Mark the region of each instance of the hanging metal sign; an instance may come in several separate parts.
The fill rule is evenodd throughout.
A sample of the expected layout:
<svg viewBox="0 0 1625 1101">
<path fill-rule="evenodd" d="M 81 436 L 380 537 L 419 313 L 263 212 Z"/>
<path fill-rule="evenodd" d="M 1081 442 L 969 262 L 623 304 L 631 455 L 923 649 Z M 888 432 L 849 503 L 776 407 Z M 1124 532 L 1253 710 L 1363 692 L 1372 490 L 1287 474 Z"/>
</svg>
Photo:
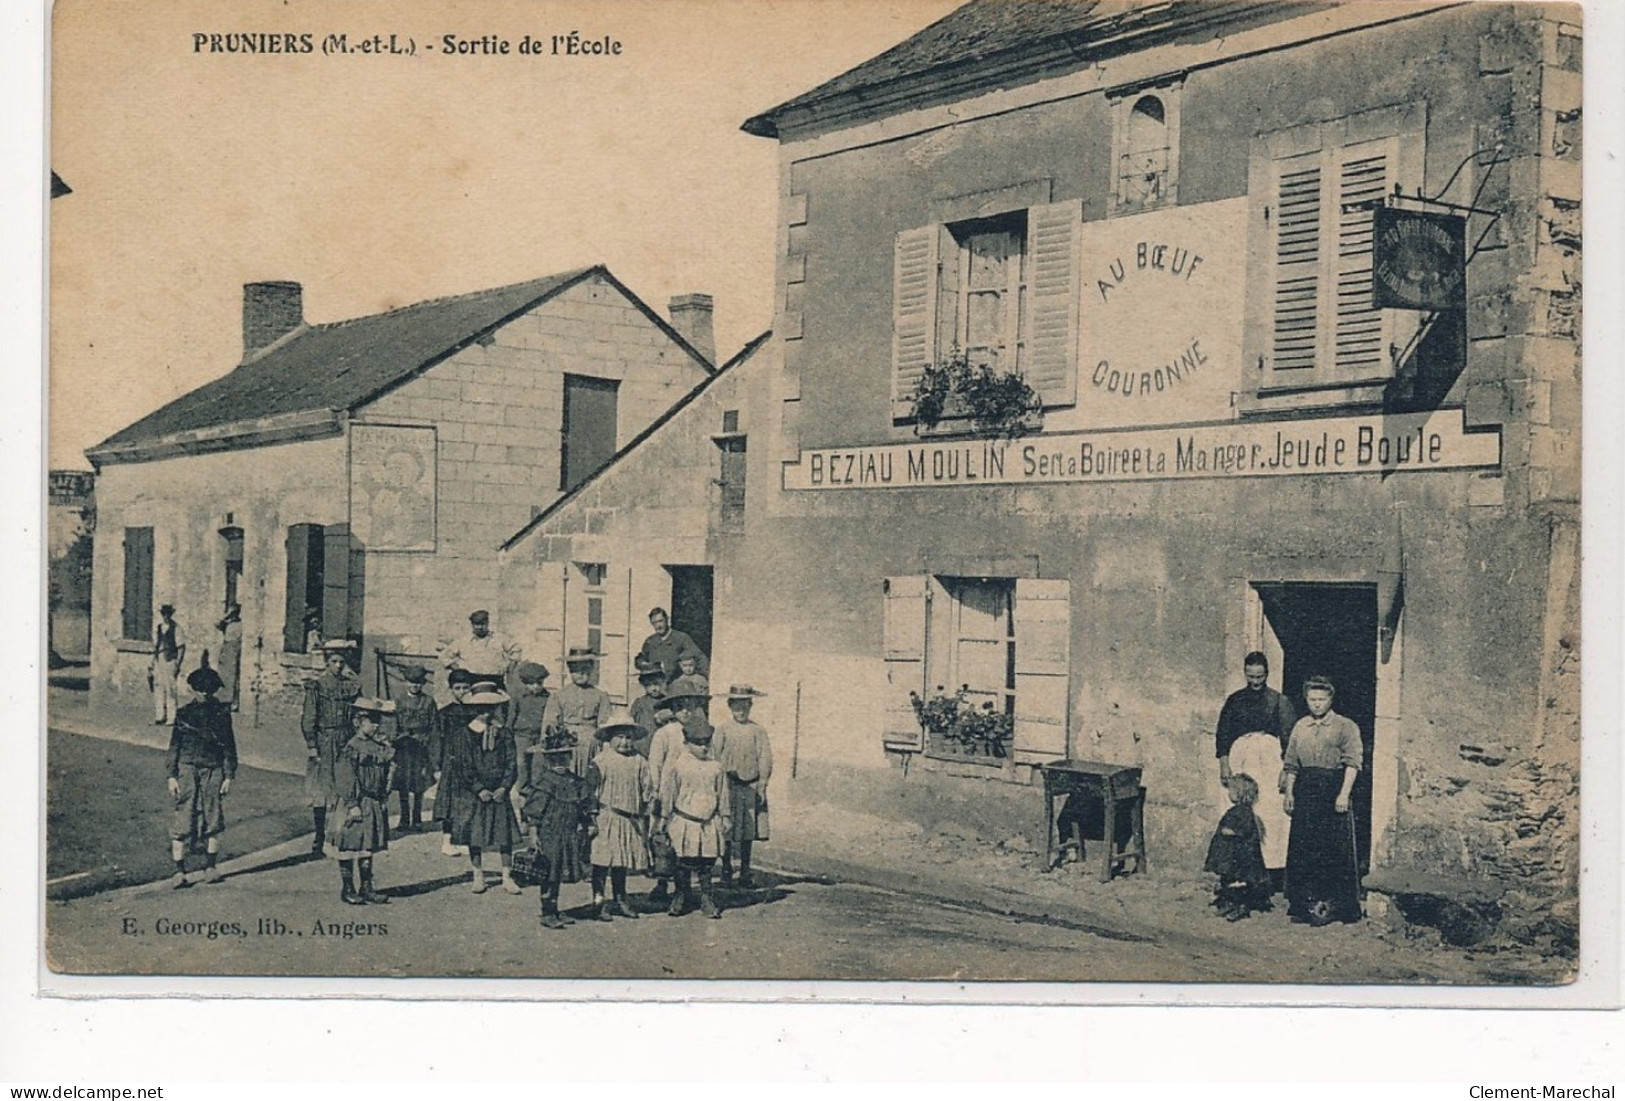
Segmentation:
<svg viewBox="0 0 1625 1101">
<path fill-rule="evenodd" d="M 1461 215 L 1401 209 L 1380 205 L 1373 210 L 1373 303 L 1374 307 L 1432 311 L 1463 308 L 1466 304 L 1465 283 L 1465 219 Z"/>
</svg>

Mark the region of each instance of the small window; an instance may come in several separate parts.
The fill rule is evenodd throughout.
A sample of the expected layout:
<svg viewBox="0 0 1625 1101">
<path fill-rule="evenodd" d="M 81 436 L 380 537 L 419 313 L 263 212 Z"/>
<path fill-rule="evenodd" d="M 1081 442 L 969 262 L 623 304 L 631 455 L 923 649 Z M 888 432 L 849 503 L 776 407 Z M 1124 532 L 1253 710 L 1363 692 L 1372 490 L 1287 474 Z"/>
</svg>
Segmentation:
<svg viewBox="0 0 1625 1101">
<path fill-rule="evenodd" d="M 1133 91 L 1112 97 L 1113 115 L 1114 210 L 1129 212 L 1148 209 L 1175 202 L 1177 187 L 1179 111 L 1182 86 L 1174 84 Z"/>
<path fill-rule="evenodd" d="M 721 519 L 725 526 L 735 526 L 743 520 L 746 496 L 746 473 L 747 439 L 743 434 L 720 437 L 716 441 L 720 451 L 720 475 L 719 479 Z"/>
<path fill-rule="evenodd" d="M 727 410 L 723 412 L 722 423 L 722 432 L 727 433 L 739 432 L 739 410 Z"/>
<path fill-rule="evenodd" d="M 568 492 L 607 463 L 616 453 L 618 433 L 618 382 L 614 380 L 566 374 L 564 380 L 563 415 L 561 438 L 560 490 Z"/>
<path fill-rule="evenodd" d="M 581 573 L 585 587 L 586 646 L 595 653 L 603 653 L 604 630 L 605 584 L 607 576 L 607 565 L 595 563 L 577 563 L 577 569 Z"/>
<path fill-rule="evenodd" d="M 153 617 L 153 580 L 154 548 L 153 529 L 149 527 L 131 527 L 124 530 L 124 573 L 122 619 L 122 634 L 125 639 L 152 641 Z"/>
</svg>

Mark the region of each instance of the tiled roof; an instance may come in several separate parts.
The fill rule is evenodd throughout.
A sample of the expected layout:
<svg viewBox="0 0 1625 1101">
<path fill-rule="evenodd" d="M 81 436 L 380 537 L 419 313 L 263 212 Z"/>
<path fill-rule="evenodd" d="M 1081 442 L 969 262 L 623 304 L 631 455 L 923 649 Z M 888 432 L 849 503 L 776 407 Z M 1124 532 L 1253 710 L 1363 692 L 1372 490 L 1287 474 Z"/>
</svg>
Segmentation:
<svg viewBox="0 0 1625 1101">
<path fill-rule="evenodd" d="M 871 108 L 888 96 L 901 96 L 923 76 L 979 67 L 992 72 L 1017 59 L 1048 58 L 1074 68 L 1111 55 L 1169 39 L 1195 39 L 1234 31 L 1237 22 L 1265 22 L 1322 8 L 1326 4 L 1248 0 L 1175 0 L 1166 3 L 1143 0 L 972 0 L 900 44 L 805 93 L 748 120 L 742 128 L 753 135 L 776 137 L 788 116 L 804 116 L 843 101 Z"/>
<path fill-rule="evenodd" d="M 115 453 L 145 442 L 238 422 L 317 412 L 353 410 L 444 359 L 494 329 L 576 283 L 598 274 L 614 285 L 701 363 L 705 360 L 601 266 L 565 272 L 522 283 L 410 305 L 374 315 L 303 328 L 226 374 L 176 399 L 87 451 L 94 460 L 105 449 Z"/>
</svg>

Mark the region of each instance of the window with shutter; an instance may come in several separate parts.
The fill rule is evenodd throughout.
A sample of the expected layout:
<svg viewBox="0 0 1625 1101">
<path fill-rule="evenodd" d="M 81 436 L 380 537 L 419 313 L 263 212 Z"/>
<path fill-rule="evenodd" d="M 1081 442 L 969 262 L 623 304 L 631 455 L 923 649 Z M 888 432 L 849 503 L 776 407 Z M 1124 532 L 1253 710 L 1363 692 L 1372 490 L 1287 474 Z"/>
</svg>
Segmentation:
<svg viewBox="0 0 1625 1101">
<path fill-rule="evenodd" d="M 936 316 L 939 269 L 938 247 L 939 229 L 935 225 L 898 233 L 895 244 L 892 398 L 898 417 L 911 415 L 910 397 L 927 367 L 937 359 Z"/>
<path fill-rule="evenodd" d="M 321 630 L 324 639 L 338 639 L 355 638 L 359 635 L 359 624 L 352 625 L 350 621 L 351 603 L 351 541 L 348 525 L 329 525 L 323 531 L 323 556 L 321 602 Z"/>
<path fill-rule="evenodd" d="M 125 529 L 123 542 L 124 560 L 123 596 L 121 630 L 124 639 L 151 642 L 153 626 L 153 597 L 154 535 L 152 527 L 131 527 Z"/>
<path fill-rule="evenodd" d="M 1322 205 L 1320 155 L 1319 151 L 1278 161 L 1275 167 L 1275 275 L 1273 328 L 1274 370 L 1285 372 L 1312 370 L 1316 363 L 1320 292 L 1320 213 Z"/>
<path fill-rule="evenodd" d="M 1373 232 L 1374 206 L 1391 200 L 1397 183 L 1409 194 L 1421 182 L 1426 121 L 1424 104 L 1379 109 L 1341 119 L 1260 136 L 1255 149 L 1252 180 L 1267 233 L 1269 256 L 1267 288 L 1255 285 L 1255 293 L 1269 295 L 1258 354 L 1267 369 L 1260 381 L 1259 398 L 1287 400 L 1293 406 L 1380 402 L 1383 387 L 1395 374 L 1394 349 L 1403 347 L 1416 322 L 1414 314 L 1372 307 Z"/>
<path fill-rule="evenodd" d="M 1070 582 L 1056 579 L 1017 579 L 1014 584 L 1014 677 L 1015 693 L 1013 757 L 1018 763 L 1033 764 L 1067 757 L 1070 690 Z"/>
<path fill-rule="evenodd" d="M 303 653 L 307 651 L 310 631 L 319 631 L 321 536 L 320 525 L 296 524 L 288 528 L 286 541 L 287 561 L 283 651 L 289 653 Z M 312 601 L 311 582 L 313 565 L 316 579 L 317 599 Z"/>
<path fill-rule="evenodd" d="M 1336 249 L 1335 333 L 1332 361 L 1339 378 L 1366 378 L 1389 373 L 1383 311 L 1372 307 L 1373 205 L 1390 192 L 1391 142 L 1382 139 L 1336 150 L 1338 230 Z"/>
<path fill-rule="evenodd" d="M 1027 246 L 1031 256 L 1027 295 L 1022 372 L 1047 407 L 1071 405 L 1077 402 L 1077 375 L 1080 298 L 1079 291 L 1081 256 L 1082 204 L 1081 200 L 1034 207 L 1028 211 Z"/>
<path fill-rule="evenodd" d="M 883 742 L 886 749 L 917 753 L 924 748 L 922 733 L 909 694 L 923 695 L 927 692 L 925 660 L 929 612 L 928 579 L 923 574 L 888 578 L 884 583 L 883 652 L 886 679 Z"/>
</svg>

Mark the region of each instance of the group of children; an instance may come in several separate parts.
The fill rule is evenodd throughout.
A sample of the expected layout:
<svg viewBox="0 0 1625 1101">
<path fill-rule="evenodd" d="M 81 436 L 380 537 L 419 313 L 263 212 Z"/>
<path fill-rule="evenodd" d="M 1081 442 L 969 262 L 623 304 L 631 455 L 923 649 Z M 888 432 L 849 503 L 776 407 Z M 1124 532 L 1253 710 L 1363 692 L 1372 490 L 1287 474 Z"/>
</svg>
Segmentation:
<svg viewBox="0 0 1625 1101">
<path fill-rule="evenodd" d="M 424 797 L 433 788 L 433 814 L 441 827 L 443 852 L 468 858 L 472 893 L 487 892 L 485 853 L 498 853 L 502 891 L 517 895 L 531 882 L 539 887 L 542 927 L 555 930 L 572 923 L 559 908 L 560 885 L 590 879 L 594 919 L 636 918 L 626 886 L 629 874 L 649 874 L 656 884 L 648 899 L 676 917 L 696 908 L 710 917 L 721 917 L 712 882 L 720 859 L 723 887 L 731 886 L 737 859 L 740 886 L 752 887 L 752 845 L 767 834 L 766 788 L 773 767 L 767 733 L 751 719 L 752 703 L 763 694 L 744 684 L 724 692 L 732 717 L 715 729 L 709 721 L 710 687 L 689 665 L 669 682 L 660 665 L 638 663 L 643 695 L 623 709 L 592 683 L 597 654 L 573 649 L 567 659 L 571 681 L 555 693 L 546 689 L 547 668 L 525 661 L 514 669 L 515 692 L 495 681 L 451 676 L 450 701 L 437 707 L 422 665 L 396 669 L 406 686 L 391 701 L 360 697 L 337 661 L 309 689 L 308 723 L 313 765 L 331 753 L 332 767 L 318 767 L 326 782 L 315 848 L 332 845 L 340 862 L 343 901 L 354 904 L 388 902 L 373 883 L 372 859 L 388 847 L 390 795 L 399 798 L 399 831 L 410 832 L 422 826 Z M 354 736 L 323 739 L 322 727 L 346 703 Z"/>
</svg>

